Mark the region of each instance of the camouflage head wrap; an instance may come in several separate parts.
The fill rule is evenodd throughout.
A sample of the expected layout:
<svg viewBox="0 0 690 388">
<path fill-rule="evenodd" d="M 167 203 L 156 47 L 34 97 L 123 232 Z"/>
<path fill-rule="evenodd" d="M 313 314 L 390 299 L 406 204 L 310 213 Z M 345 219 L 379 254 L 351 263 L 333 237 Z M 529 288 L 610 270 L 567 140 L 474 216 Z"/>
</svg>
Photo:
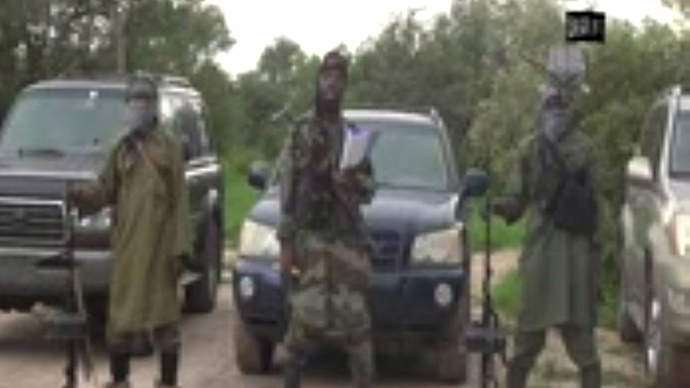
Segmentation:
<svg viewBox="0 0 690 388">
<path fill-rule="evenodd" d="M 324 55 L 319 71 L 319 75 L 323 72 L 328 69 L 334 69 L 340 71 L 344 79 L 348 79 L 348 74 L 349 60 L 344 54 L 337 50 L 332 50 Z"/>
</svg>

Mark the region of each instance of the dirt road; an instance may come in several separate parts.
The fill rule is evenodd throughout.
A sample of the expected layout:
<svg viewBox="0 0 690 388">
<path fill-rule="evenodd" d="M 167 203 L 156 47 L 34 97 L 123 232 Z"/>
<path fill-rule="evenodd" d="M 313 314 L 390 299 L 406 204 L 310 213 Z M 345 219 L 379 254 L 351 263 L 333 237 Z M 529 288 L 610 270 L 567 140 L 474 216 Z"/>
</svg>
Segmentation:
<svg viewBox="0 0 690 388">
<path fill-rule="evenodd" d="M 617 333 L 611 330 L 597 329 L 597 341 L 603 368 L 603 387 L 619 388 L 648 388 L 652 385 L 645 375 L 645 368 L 640 346 L 635 344 L 625 344 L 621 342 Z M 528 383 L 528 387 L 539 388 L 575 388 L 580 387 L 576 368 L 571 364 L 564 347 L 557 332 L 553 331 L 548 335 L 545 349 L 538 360 Z M 500 281 L 502 275 L 516 268 L 518 252 L 513 251 L 496 252 L 493 257 L 494 283 Z M 473 268 L 473 307 L 477 314 L 481 301 L 481 281 L 483 274 L 483 256 L 474 257 Z M 506 330 L 508 334 L 512 333 L 512 322 L 506 322 Z"/>
<path fill-rule="evenodd" d="M 221 290 L 219 305 L 214 314 L 186 316 L 183 322 L 183 362 L 180 384 L 186 388 L 221 388 L 230 387 L 265 388 L 282 386 L 280 371 L 283 355 L 279 352 L 273 372 L 266 376 L 243 376 L 235 365 L 231 330 L 233 309 L 230 288 L 226 283 Z M 62 370 L 64 363 L 63 351 L 60 345 L 44 339 L 42 335 L 45 328 L 34 315 L 0 314 L 0 388 L 40 388 L 61 386 L 63 381 Z M 600 332 L 599 336 L 604 362 L 606 387 L 644 387 L 644 377 L 638 349 L 620 344 L 613 333 Z M 533 382 L 538 387 L 575 387 L 575 375 L 561 344 L 554 338 L 549 338 L 548 348 L 539 361 Z M 448 387 L 438 384 L 418 371 L 415 360 L 384 359 L 379 367 L 381 374 L 377 387 Z M 350 387 L 345 359 L 335 355 L 323 359 L 310 367 L 305 379 L 304 387 Z M 133 387 L 153 387 L 153 380 L 157 373 L 157 365 L 154 358 L 135 359 L 133 366 Z M 98 387 L 107 380 L 107 359 L 102 347 L 96 346 L 96 380 L 82 385 L 84 387 Z M 514 266 L 515 253 L 504 253 L 496 256 L 496 278 Z M 473 376 L 477 370 L 476 359 L 469 366 L 471 377 L 467 387 L 477 386 Z M 475 286 L 481 278 L 481 260 L 475 260 Z"/>
<path fill-rule="evenodd" d="M 232 300 L 229 285 L 224 285 L 221 291 L 218 309 L 211 315 L 185 316 L 183 323 L 183 362 L 180 384 L 186 388 L 248 388 L 281 387 L 281 370 L 283 355 L 279 352 L 276 365 L 272 373 L 266 376 L 244 376 L 238 370 L 235 364 L 231 332 Z M 63 381 L 62 370 L 64 364 L 63 350 L 59 345 L 43 338 L 42 334 L 45 328 L 35 316 L 24 314 L 1 314 L 0 319 L 0 388 L 40 388 L 61 386 Z M 306 378 L 304 387 L 350 387 L 345 360 L 337 355 L 332 355 L 311 366 Z M 381 382 L 381 387 L 447 387 L 447 385 L 436 385 L 433 381 L 414 371 L 415 364 L 410 361 L 396 360 L 383 360 Z M 156 375 L 157 369 L 155 357 L 135 359 L 133 363 L 133 387 L 153 387 L 153 380 Z M 98 387 L 107 380 L 108 374 L 106 354 L 101 346 L 95 349 L 97 361 L 97 381 L 83 383 L 82 387 Z"/>
</svg>

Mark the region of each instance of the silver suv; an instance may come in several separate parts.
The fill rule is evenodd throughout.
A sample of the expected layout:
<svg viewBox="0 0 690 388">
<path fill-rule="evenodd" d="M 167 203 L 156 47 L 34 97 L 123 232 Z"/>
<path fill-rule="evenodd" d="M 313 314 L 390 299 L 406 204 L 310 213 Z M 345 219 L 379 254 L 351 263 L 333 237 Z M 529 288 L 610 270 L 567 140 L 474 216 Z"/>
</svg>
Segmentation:
<svg viewBox="0 0 690 388">
<path fill-rule="evenodd" d="M 622 245 L 619 329 L 622 339 L 627 342 L 642 340 L 648 369 L 658 387 L 690 386 L 690 373 L 683 377 L 684 363 L 690 362 L 690 94 L 679 85 L 667 90 L 654 104 L 646 116 L 638 150 L 628 164 L 625 202 L 621 213 L 622 233 Z"/>
</svg>

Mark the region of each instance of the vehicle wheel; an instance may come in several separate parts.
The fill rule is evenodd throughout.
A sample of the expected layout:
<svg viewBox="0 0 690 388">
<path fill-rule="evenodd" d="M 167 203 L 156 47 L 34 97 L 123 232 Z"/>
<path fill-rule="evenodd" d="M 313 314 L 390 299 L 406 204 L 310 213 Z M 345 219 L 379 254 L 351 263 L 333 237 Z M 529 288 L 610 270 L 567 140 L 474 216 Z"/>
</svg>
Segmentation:
<svg viewBox="0 0 690 388">
<path fill-rule="evenodd" d="M 457 312 L 447 327 L 446 332 L 436 350 L 436 367 L 435 374 L 437 379 L 445 383 L 452 384 L 460 384 L 466 382 L 467 360 L 467 352 L 460 350 L 464 348 L 465 334 L 469 320 L 469 298 L 465 294 Z"/>
<path fill-rule="evenodd" d="M 655 386 L 669 388 L 687 386 L 687 379 L 683 379 L 683 374 L 690 360 L 690 354 L 687 353 L 669 343 L 666 337 L 663 322 L 663 311 L 661 303 L 657 298 L 653 298 L 649 307 L 649 315 L 647 327 L 645 350 L 645 358 L 647 370 L 655 385 Z"/>
<path fill-rule="evenodd" d="M 269 372 L 271 370 L 275 345 L 270 341 L 257 338 L 248 330 L 240 317 L 236 313 L 233 318 L 233 330 L 235 346 L 236 361 L 239 368 L 244 374 L 261 374 Z"/>
<path fill-rule="evenodd" d="M 622 272 L 620 282 L 619 291 L 618 312 L 617 323 L 619 335 L 622 341 L 626 343 L 631 343 L 641 341 L 642 334 L 630 316 L 626 306 L 627 302 L 625 280 L 625 276 Z"/>
<path fill-rule="evenodd" d="M 200 279 L 186 287 L 185 304 L 185 310 L 192 313 L 208 313 L 214 310 L 217 298 L 218 286 L 220 280 L 221 262 L 221 245 L 219 227 L 217 223 L 212 219 L 210 219 L 207 227 L 203 246 L 201 254 L 201 259 L 205 266 Z"/>
</svg>

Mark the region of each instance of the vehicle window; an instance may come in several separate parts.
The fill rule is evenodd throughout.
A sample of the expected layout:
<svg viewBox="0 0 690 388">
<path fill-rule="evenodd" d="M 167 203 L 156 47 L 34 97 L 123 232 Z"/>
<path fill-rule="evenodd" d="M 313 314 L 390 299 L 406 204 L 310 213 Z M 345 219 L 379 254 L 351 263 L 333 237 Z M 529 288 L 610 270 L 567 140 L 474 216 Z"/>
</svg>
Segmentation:
<svg viewBox="0 0 690 388">
<path fill-rule="evenodd" d="M 448 174 L 446 158 L 438 132 L 432 127 L 421 125 L 397 123 L 393 122 L 363 122 L 356 124 L 362 127 L 374 131 L 375 137 L 371 152 L 371 160 L 377 184 L 384 187 L 444 190 L 448 188 Z M 278 183 L 281 162 L 279 158 L 271 180 L 274 185 Z M 403 155 L 400 150 L 405 150 Z"/>
<path fill-rule="evenodd" d="M 198 106 L 195 102 L 188 99 L 179 99 L 175 111 L 173 123 L 173 128 L 183 145 L 187 150 L 189 158 L 198 158 L 202 153 L 202 139 L 200 132 L 201 115 Z"/>
<path fill-rule="evenodd" d="M 19 97 L 7 119 L 0 135 L 0 156 L 12 156 L 24 153 L 50 151 L 62 154 L 87 153 L 105 153 L 124 127 L 126 114 L 124 98 L 122 91 L 90 89 L 92 90 L 52 89 L 54 90 L 37 90 L 26 92 Z"/>
<path fill-rule="evenodd" d="M 641 142 L 641 149 L 642 155 L 648 157 L 652 166 L 654 177 L 657 177 L 664 136 L 668 118 L 668 105 L 664 103 L 653 108 L 648 117 L 643 132 Z"/>
<path fill-rule="evenodd" d="M 209 122 L 208 113 L 202 102 L 197 102 L 198 110 L 199 126 L 198 124 L 201 147 L 201 151 L 202 155 L 207 155 L 211 153 L 211 149 L 210 130 L 207 125 Z"/>
<path fill-rule="evenodd" d="M 690 173 L 690 111 L 682 111 L 678 116 L 676 121 L 671 149 L 670 170 L 671 174 L 686 174 Z"/>
<path fill-rule="evenodd" d="M 441 141 L 437 133 L 433 128 L 415 125 L 392 123 L 362 123 L 361 126 L 375 131 L 377 135 L 371 151 L 371 159 L 377 183 L 382 186 L 409 188 L 444 189 L 448 186 L 446 165 Z M 406 150 L 403 156 L 401 150 Z"/>
</svg>

